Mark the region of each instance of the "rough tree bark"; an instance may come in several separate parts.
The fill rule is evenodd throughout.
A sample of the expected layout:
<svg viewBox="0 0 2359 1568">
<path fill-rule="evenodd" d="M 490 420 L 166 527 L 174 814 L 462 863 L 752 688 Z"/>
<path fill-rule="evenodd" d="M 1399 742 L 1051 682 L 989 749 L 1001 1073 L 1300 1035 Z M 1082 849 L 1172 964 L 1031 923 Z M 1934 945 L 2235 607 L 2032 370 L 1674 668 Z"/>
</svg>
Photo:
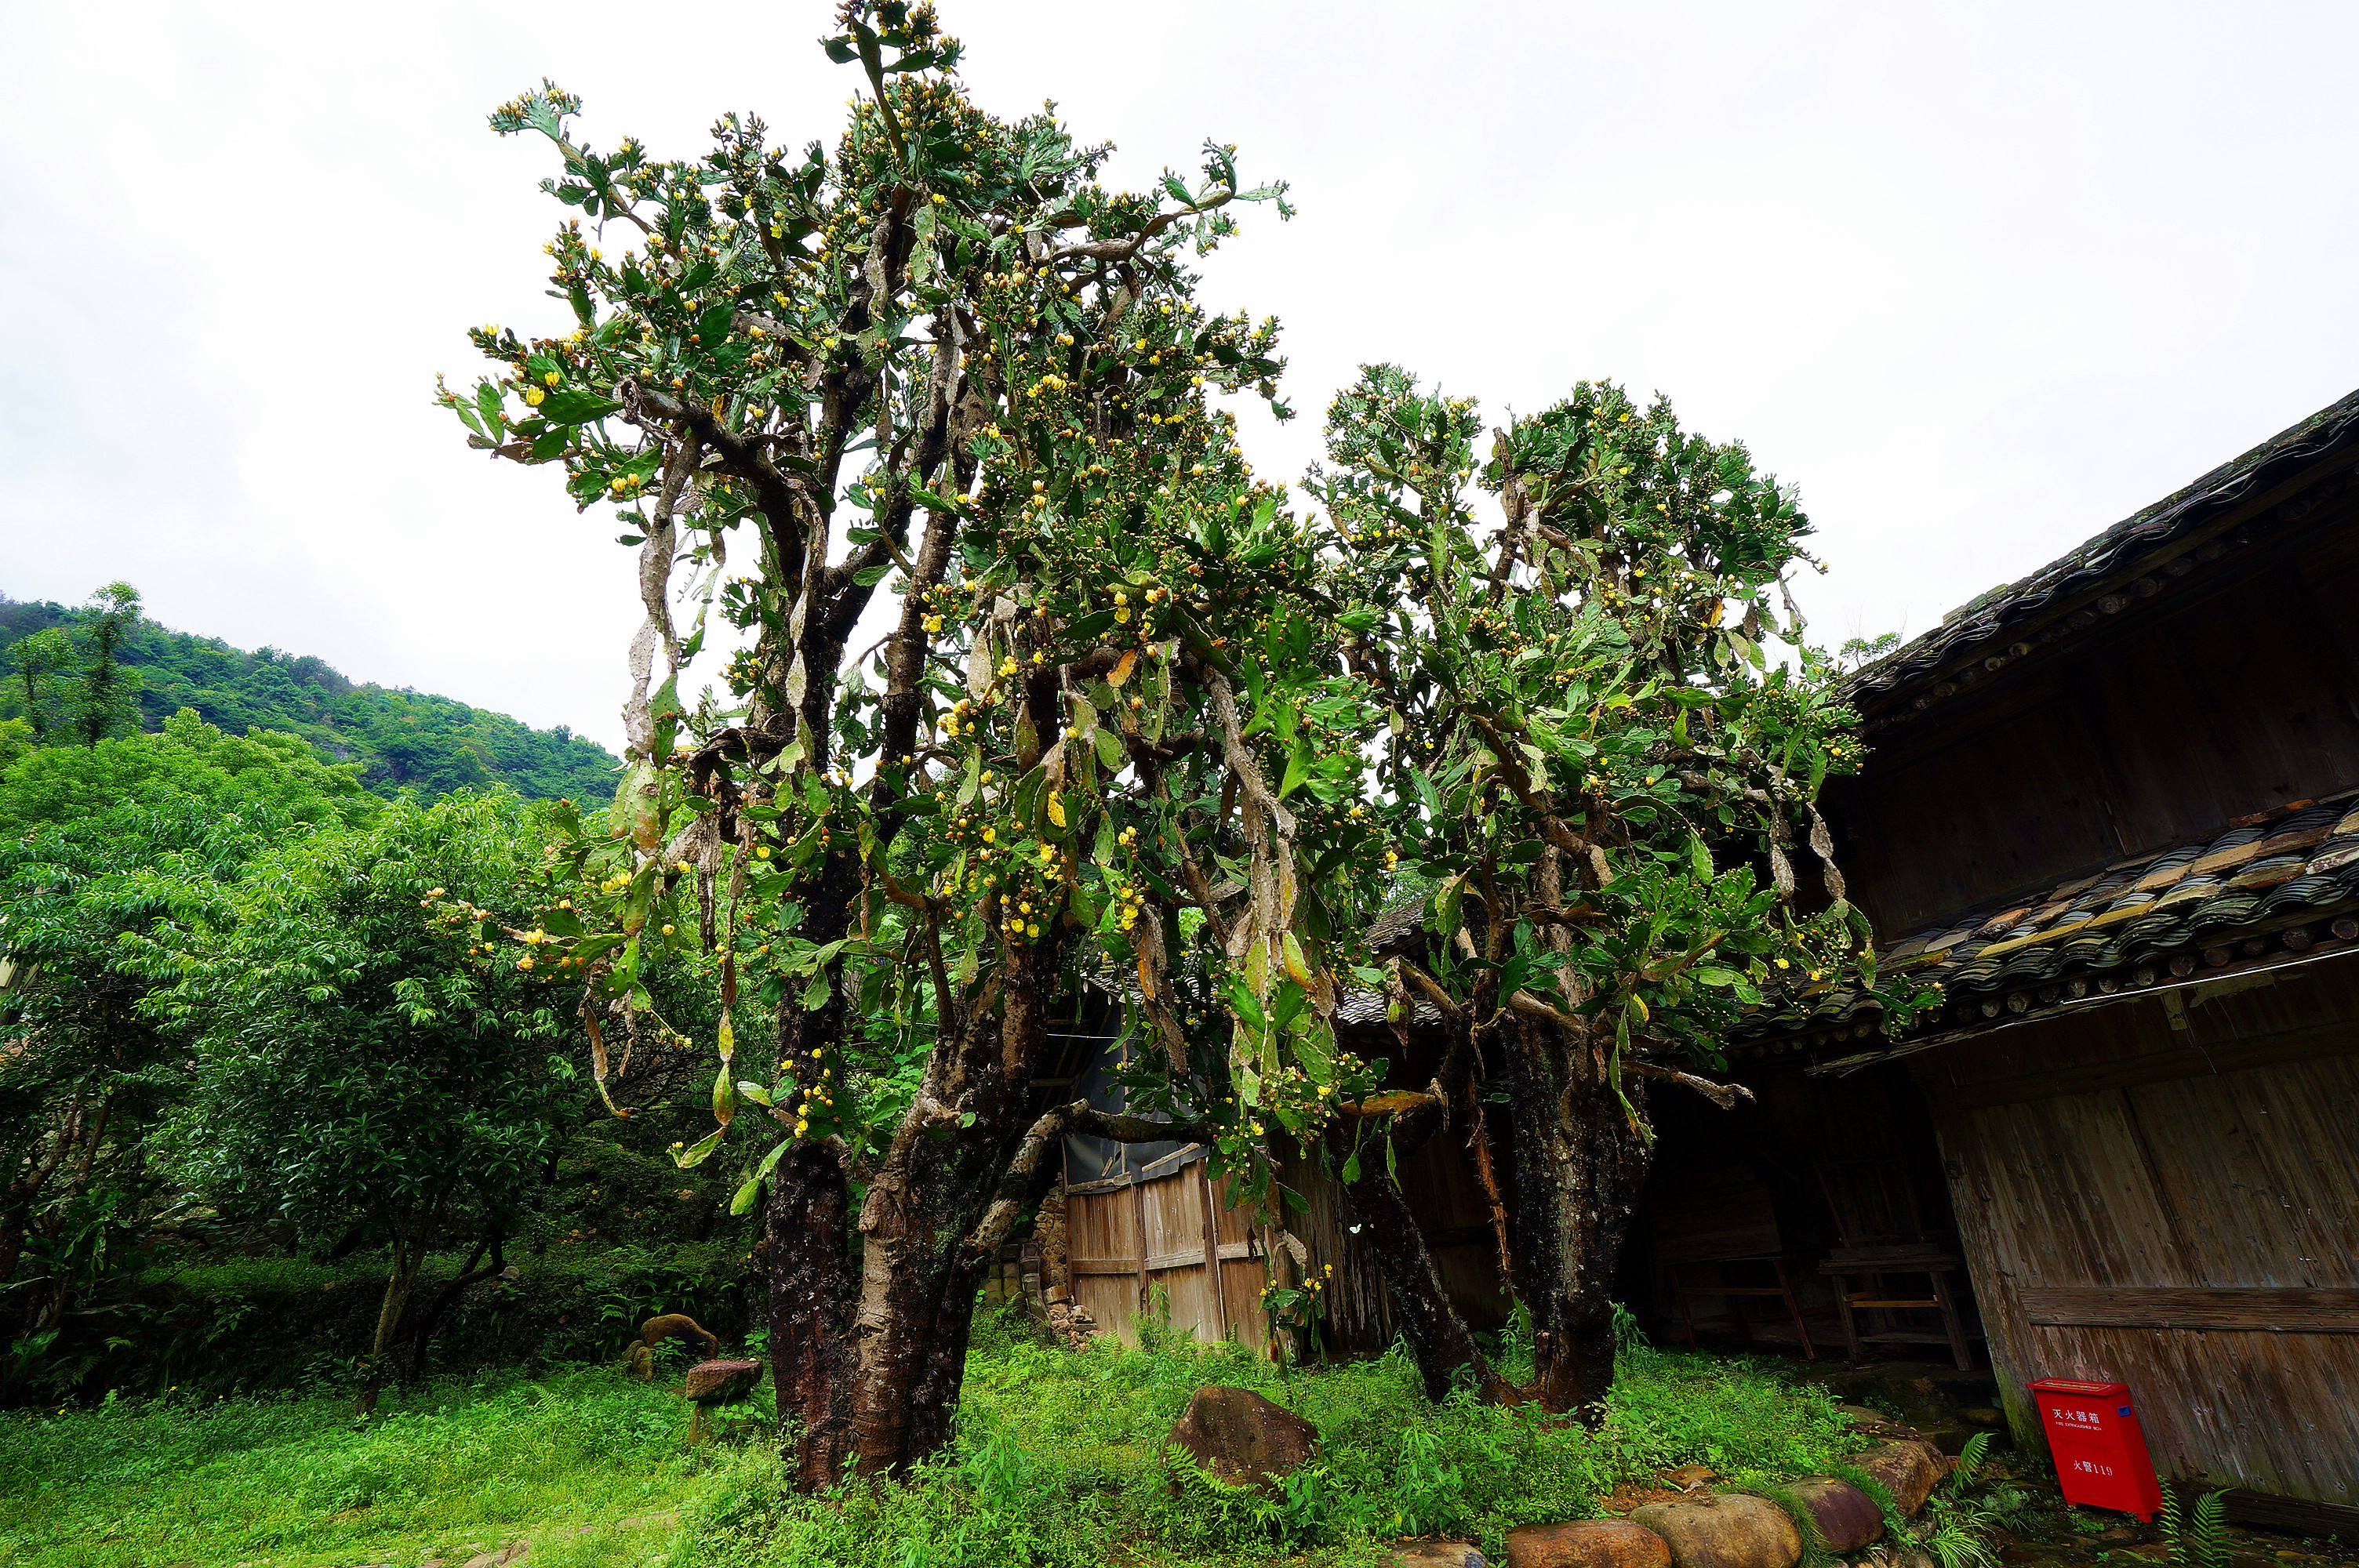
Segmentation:
<svg viewBox="0 0 2359 1568">
<path fill-rule="evenodd" d="M 898 1476 L 950 1441 L 962 1390 L 967 1337 L 983 1274 L 1067 1130 L 1136 1142 L 1187 1136 L 1199 1130 L 1095 1112 L 1078 1102 L 1032 1115 L 1033 1082 L 1047 1049 L 1045 999 L 1054 994 L 1055 957 L 1045 943 L 1014 957 L 977 999 L 952 1047 L 937 1051 L 919 1096 L 873 1173 L 857 1219 L 849 1214 L 849 1185 L 841 1163 L 824 1149 L 805 1146 L 782 1158 L 766 1216 L 772 1354 L 781 1411 L 794 1421 L 789 1454 L 799 1487 L 808 1491 L 832 1487 L 848 1474 Z"/>
<path fill-rule="evenodd" d="M 423 1378 L 430 1340 L 443 1318 L 469 1287 L 501 1275 L 507 1268 L 504 1249 L 504 1227 L 495 1221 L 479 1238 L 462 1270 L 439 1290 L 423 1311 L 412 1315 L 408 1331 L 409 1351 L 404 1381 L 413 1385 Z M 487 1262 L 484 1256 L 487 1249 L 491 1253 Z"/>
<path fill-rule="evenodd" d="M 1531 1391 L 1545 1411 L 1592 1416 L 1612 1385 L 1614 1361 L 1611 1284 L 1630 1216 L 1648 1167 L 1649 1143 L 1639 1129 L 1638 1086 L 1625 1083 L 1626 1108 L 1612 1085 L 1606 1054 L 1599 1044 L 1559 1040 L 1554 1024 L 1510 1013 L 1503 1021 L 1501 1044 L 1509 1094 L 1506 1136 L 1514 1180 L 1506 1229 L 1534 1328 L 1535 1377 Z"/>
<path fill-rule="evenodd" d="M 1397 1161 L 1438 1135 L 1463 1145 L 1491 1192 L 1503 1281 L 1531 1314 L 1536 1369 L 1529 1384 L 1515 1385 L 1483 1353 L 1446 1291 L 1410 1206 L 1386 1173 L 1381 1152 L 1363 1152 L 1360 1175 L 1343 1189 L 1387 1286 L 1429 1397 L 1439 1400 L 1462 1377 L 1490 1401 L 1533 1400 L 1547 1411 L 1593 1422 L 1614 1375 L 1612 1280 L 1650 1154 L 1640 1123 L 1640 1087 L 1627 1080 L 1616 1096 L 1605 1049 L 1554 1022 L 1509 1010 L 1472 1033 L 1471 1049 L 1452 1054 L 1427 1102 L 1395 1119 L 1386 1131 Z M 1484 1060 L 1493 1063 L 1507 1101 L 1480 1118 L 1446 1108 L 1479 1105 L 1484 1080 L 1475 1070 Z"/>
<path fill-rule="evenodd" d="M 0 1239 L 0 1252 L 6 1265 L 0 1268 L 0 1282 L 9 1279 L 21 1254 L 23 1238 L 28 1228 L 39 1232 L 49 1259 L 38 1276 L 27 1282 L 20 1331 L 25 1337 L 60 1326 L 69 1307 L 73 1286 L 71 1276 L 59 1277 L 53 1271 L 58 1245 L 63 1237 L 72 1200 L 88 1189 L 94 1162 L 104 1141 L 116 1095 L 109 1093 L 85 1128 L 79 1100 L 58 1135 L 54 1155 L 27 1174 L 25 1203 L 19 1212 L 27 1220 Z M 56 1156 L 72 1152 L 75 1162 L 62 1194 L 52 1204 L 46 1223 L 33 1225 L 28 1222 L 40 1186 L 58 1163 Z"/>
<path fill-rule="evenodd" d="M 962 1384 L 965 1348 L 981 1278 L 1049 1148 L 1068 1124 L 1132 1140 L 1170 1137 L 1173 1130 L 1066 1106 L 1035 1116 L 1033 1083 L 1048 1055 L 1049 1011 L 1070 933 L 1055 927 L 1032 941 L 1003 943 L 995 960 L 963 995 L 935 968 L 942 1030 L 916 1097 L 874 1167 L 858 1172 L 867 1188 L 856 1217 L 851 1213 L 853 1173 L 840 1146 L 799 1143 L 776 1166 L 765 1217 L 772 1369 L 798 1485 L 807 1492 L 828 1488 L 849 1474 L 898 1476 L 950 1441 Z M 821 1064 L 837 1064 L 851 1024 L 840 983 L 817 1010 L 788 1009 L 779 1030 L 782 1098 L 821 1083 Z M 890 683 L 884 705 L 886 755 L 915 750 L 921 643 L 915 595 L 886 650 Z M 800 932 L 821 946 L 851 933 L 864 890 L 857 860 L 841 852 L 823 864 Z M 1024 682 L 1023 711 L 1033 736 L 1056 735 L 1064 724 L 1061 676 L 1051 667 Z M 828 711 L 823 694 L 812 688 L 792 719 L 821 767 Z M 926 530 L 920 572 L 936 579 L 947 566 L 952 526 L 942 517 Z M 842 639 L 832 629 L 803 650 L 816 668 L 841 662 Z M 732 787 L 707 764 L 705 791 L 734 800 Z M 879 791 L 879 839 L 897 825 Z M 932 915 L 921 895 L 902 894 L 924 919 Z M 1041 761 L 1037 739 L 1018 764 L 1027 769 Z"/>
<path fill-rule="evenodd" d="M 33 1216 L 42 1190 L 70 1152 L 80 1145 L 83 1103 L 79 1097 L 70 1104 L 62 1124 L 49 1134 L 49 1148 L 27 1158 L 21 1172 L 5 1191 L 5 1213 L 0 1217 L 0 1284 L 12 1280 L 22 1256 L 24 1240 L 33 1223 Z M 32 1333 L 35 1315 L 28 1308 L 17 1325 L 22 1332 Z"/>
<path fill-rule="evenodd" d="M 430 1205 L 396 1220 L 391 1227 L 394 1241 L 391 1263 L 372 1341 L 369 1374 L 354 1402 L 357 1414 L 372 1414 L 392 1370 L 392 1356 L 414 1284 L 423 1261 L 438 1212 Z"/>
</svg>

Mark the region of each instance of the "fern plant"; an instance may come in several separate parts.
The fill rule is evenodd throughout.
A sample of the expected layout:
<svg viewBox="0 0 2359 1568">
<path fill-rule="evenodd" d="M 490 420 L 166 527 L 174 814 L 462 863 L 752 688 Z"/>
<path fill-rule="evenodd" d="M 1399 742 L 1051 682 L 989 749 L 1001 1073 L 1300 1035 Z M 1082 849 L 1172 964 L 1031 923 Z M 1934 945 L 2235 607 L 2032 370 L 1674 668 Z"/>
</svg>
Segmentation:
<svg viewBox="0 0 2359 1568">
<path fill-rule="evenodd" d="M 1969 1438 L 1963 1445 L 1945 1483 L 1946 1487 L 1952 1495 L 1962 1496 L 1967 1486 L 1977 1477 L 1993 1442 L 1992 1433 L 1979 1433 Z"/>
<path fill-rule="evenodd" d="M 2165 1479 L 2160 1486 L 2161 1504 L 2157 1519 L 2160 1532 L 2169 1548 L 2170 1568 L 2224 1568 L 2230 1550 L 2224 1516 L 2225 1489 L 2203 1491 L 2190 1507 L 2183 1504 L 2177 1488 Z"/>
</svg>

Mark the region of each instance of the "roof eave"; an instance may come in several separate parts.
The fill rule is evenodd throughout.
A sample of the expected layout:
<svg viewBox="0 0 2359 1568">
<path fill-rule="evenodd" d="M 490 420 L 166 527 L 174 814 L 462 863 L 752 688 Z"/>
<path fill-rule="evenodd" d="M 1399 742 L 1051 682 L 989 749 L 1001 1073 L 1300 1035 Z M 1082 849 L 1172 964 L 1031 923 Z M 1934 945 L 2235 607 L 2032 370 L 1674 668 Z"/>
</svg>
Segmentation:
<svg viewBox="0 0 2359 1568">
<path fill-rule="evenodd" d="M 2327 497 L 2314 492 L 2321 481 L 2349 474 L 2359 453 L 2359 391 L 2355 391 L 2090 540 L 2020 581 L 1984 595 L 1908 644 L 1850 675 L 1842 690 L 1872 731 L 1902 721 L 2050 645 L 2140 606 L 2239 548 L 2263 543 Z"/>
</svg>

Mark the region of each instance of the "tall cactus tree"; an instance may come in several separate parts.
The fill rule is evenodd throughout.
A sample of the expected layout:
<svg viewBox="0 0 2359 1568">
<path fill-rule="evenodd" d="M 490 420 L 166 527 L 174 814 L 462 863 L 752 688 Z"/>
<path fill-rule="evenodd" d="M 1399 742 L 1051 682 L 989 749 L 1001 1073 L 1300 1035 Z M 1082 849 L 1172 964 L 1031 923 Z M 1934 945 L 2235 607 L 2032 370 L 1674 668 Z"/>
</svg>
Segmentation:
<svg viewBox="0 0 2359 1568">
<path fill-rule="evenodd" d="M 634 141 L 602 154 L 575 140 L 572 98 L 549 85 L 501 109 L 495 129 L 546 136 L 564 167 L 543 189 L 581 211 L 551 242 L 553 291 L 576 319 L 560 338 L 482 328 L 473 340 L 502 372 L 443 398 L 483 449 L 561 469 L 577 503 L 616 506 L 637 557 L 644 622 L 632 646 L 628 774 L 609 820 L 564 845 L 536 925 L 484 935 L 579 992 L 595 1075 L 651 1030 L 651 967 L 712 954 L 723 989 L 712 1134 L 678 1158 L 707 1158 L 747 1104 L 771 1136 L 740 1204 L 766 1201 L 772 1357 L 800 1483 L 905 1469 L 948 1438 L 979 1273 L 1065 1130 L 1163 1138 L 1173 1127 L 1035 1103 L 1051 1006 L 1106 963 L 1180 1076 L 1225 1074 L 1228 1041 L 1203 980 L 1190 1001 L 1177 905 L 1197 888 L 1260 1022 L 1266 1075 L 1278 1093 L 1276 1042 L 1320 1037 L 1332 999 L 1296 844 L 1312 842 L 1334 877 L 1377 841 L 1340 803 L 1359 779 L 1356 753 L 1308 754 L 1313 730 L 1356 711 L 1315 548 L 1270 488 L 1254 483 L 1212 388 L 1276 396 L 1275 324 L 1205 314 L 1185 262 L 1229 235 L 1234 203 L 1282 200 L 1282 187 L 1240 190 L 1233 149 L 1208 144 L 1200 177 L 1122 193 L 1098 180 L 1106 148 L 1077 146 L 1050 114 L 998 121 L 969 102 L 931 7 L 880 2 L 845 5 L 828 51 L 867 80 L 837 146 L 775 151 L 758 120 L 724 117 L 703 159 L 660 162 Z M 751 639 L 729 670 L 734 721 L 691 720 L 678 683 L 715 606 Z M 916 1050 L 908 1108 L 882 1119 L 846 1055 L 881 1033 Z M 776 1074 L 741 1080 L 732 1016 L 742 983 L 780 1001 Z M 1215 1130 L 1249 1161 L 1253 1105 Z M 862 625 L 882 631 L 875 648 L 846 657 Z"/>
<path fill-rule="evenodd" d="M 1397 1027 L 1421 1008 L 1439 1020 L 1449 1044 L 1428 1091 L 1393 1114 L 1385 1134 L 1391 1157 L 1440 1133 L 1467 1149 L 1490 1201 L 1498 1268 L 1534 1324 L 1536 1382 L 1512 1390 L 1446 1299 L 1414 1217 L 1376 1161 L 1346 1170 L 1431 1393 L 1465 1374 L 1493 1397 L 1532 1397 L 1551 1411 L 1593 1411 L 1612 1381 L 1611 1280 L 1652 1147 L 1642 1087 L 1679 1085 L 1729 1107 L 1744 1090 L 1699 1075 L 1723 1065 L 1719 1034 L 1769 986 L 1816 984 L 1840 965 L 1874 968 L 1864 921 L 1848 903 L 1815 796 L 1825 775 L 1855 769 L 1864 752 L 1815 654 L 1787 668 L 1764 656 L 1765 637 L 1801 638 L 1783 578 L 1801 563 L 1808 525 L 1790 493 L 1756 471 L 1745 449 L 1682 431 L 1666 402 L 1641 409 L 1614 385 L 1582 384 L 1554 408 L 1510 422 L 1478 469 L 1475 406 L 1422 390 L 1395 367 L 1372 367 L 1331 408 L 1328 461 L 1313 478 L 1348 548 L 1360 597 L 1396 608 L 1354 654 L 1390 711 L 1381 752 L 1386 822 L 1404 863 L 1425 880 L 1421 922 L 1382 953 Z M 1477 518 L 1474 485 L 1498 497 L 1500 522 Z M 1921 999 L 1894 995 L 1887 1016 L 1906 1018 Z"/>
</svg>

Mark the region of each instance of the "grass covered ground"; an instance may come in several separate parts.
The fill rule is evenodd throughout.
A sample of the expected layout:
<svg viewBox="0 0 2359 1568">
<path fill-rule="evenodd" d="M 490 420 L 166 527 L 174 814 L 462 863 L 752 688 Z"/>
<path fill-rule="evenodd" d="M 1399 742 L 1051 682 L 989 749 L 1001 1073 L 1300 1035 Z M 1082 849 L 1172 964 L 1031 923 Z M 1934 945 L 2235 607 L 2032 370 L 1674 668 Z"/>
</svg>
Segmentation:
<svg viewBox="0 0 2359 1568">
<path fill-rule="evenodd" d="M 532 1568 L 622 1564 L 950 1568 L 958 1565 L 1345 1563 L 1374 1559 L 1377 1542 L 1426 1532 L 1473 1536 L 1494 1553 L 1513 1526 L 1595 1514 L 1601 1496 L 1668 1465 L 1703 1462 L 1738 1484 L 1819 1468 L 1848 1446 L 1831 1398 L 1761 1367 L 1645 1350 L 1627 1356 L 1607 1422 L 1596 1433 L 1470 1401 L 1430 1407 L 1400 1357 L 1288 1377 L 1239 1346 L 1097 1347 L 1078 1356 L 1010 1334 L 985 1335 L 972 1357 L 961 1445 L 907 1487 L 860 1487 L 816 1503 L 786 1493 L 767 1419 L 756 1411 L 737 1441 L 688 1448 L 684 1409 L 670 1394 L 600 1368 L 540 1378 L 431 1384 L 359 1422 L 342 1400 L 155 1400 L 0 1418 L 0 1563 L 37 1568 L 152 1568 L 177 1563 L 319 1568 L 451 1559 L 529 1539 Z M 1324 1454 L 1271 1502 L 1168 1469 L 1158 1443 L 1201 1383 L 1248 1386 L 1299 1411 L 1321 1430 Z"/>
<path fill-rule="evenodd" d="M 727 1450 L 688 1450 L 683 1407 L 669 1393 L 597 1368 L 530 1380 L 430 1384 L 404 1400 L 387 1397 L 375 1419 L 356 1421 L 349 1400 L 160 1399 L 0 1417 L 0 1563 L 154 1568 L 184 1563 L 325 1568 L 467 1557 L 532 1537 L 534 1567 L 661 1562 L 676 1531 L 669 1521 L 621 1529 L 622 1521 L 680 1508 L 745 1455 Z"/>
</svg>

